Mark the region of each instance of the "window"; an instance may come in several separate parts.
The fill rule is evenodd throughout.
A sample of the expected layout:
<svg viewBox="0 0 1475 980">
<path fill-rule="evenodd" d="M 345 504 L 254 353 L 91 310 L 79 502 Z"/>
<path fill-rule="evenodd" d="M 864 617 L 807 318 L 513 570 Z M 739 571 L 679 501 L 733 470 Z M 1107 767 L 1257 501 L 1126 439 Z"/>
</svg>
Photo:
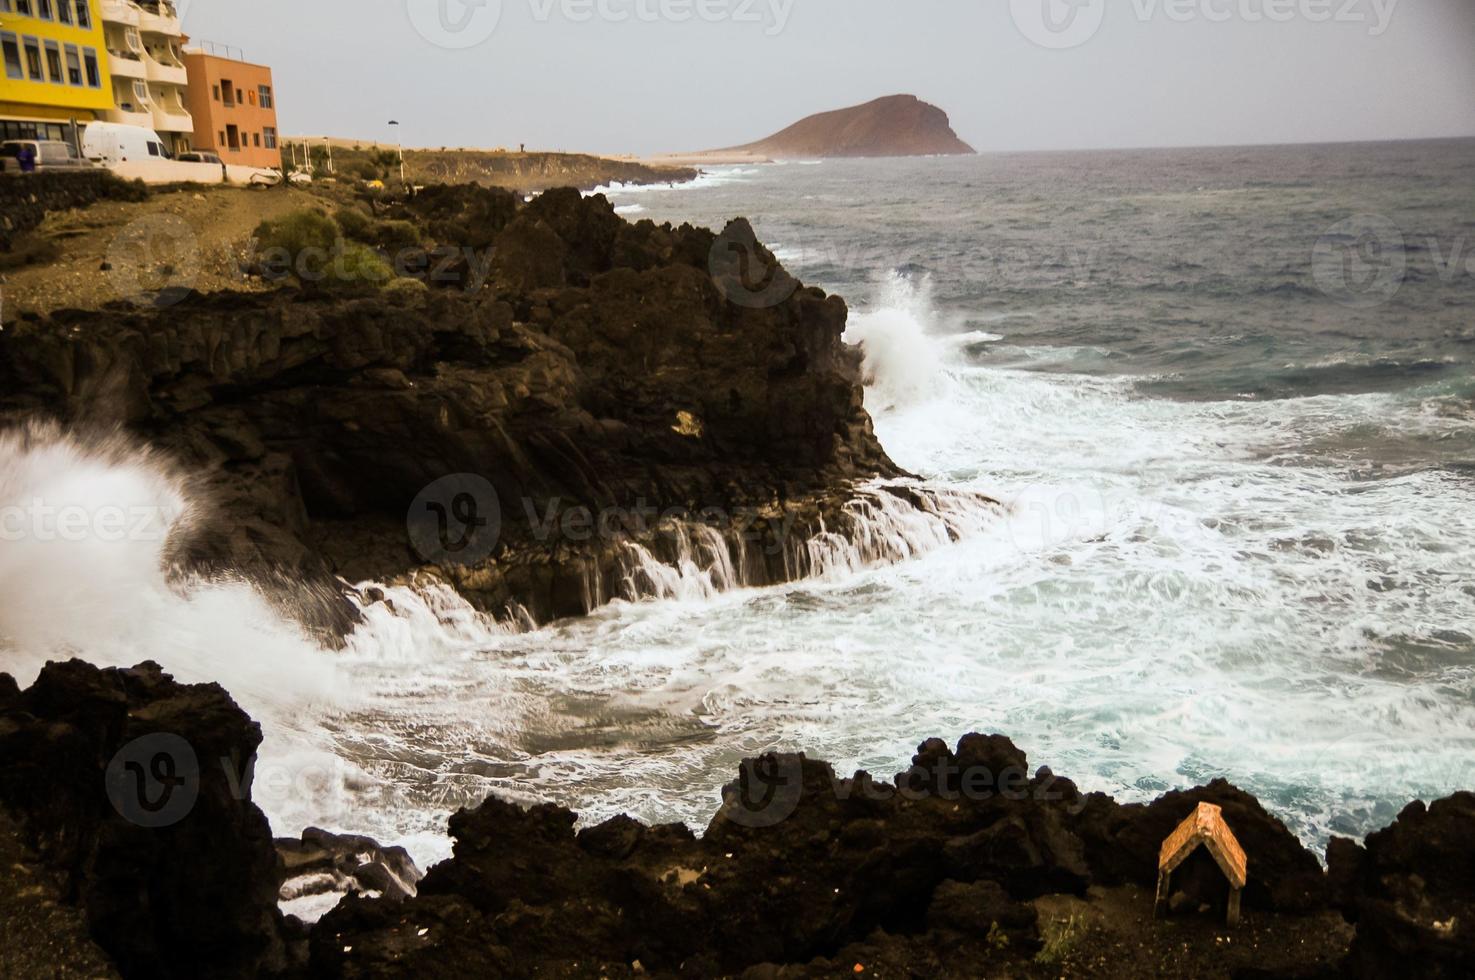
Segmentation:
<svg viewBox="0 0 1475 980">
<path fill-rule="evenodd" d="M 212 86 L 213 95 L 214 101 L 221 102 L 221 91 L 220 86 L 217 84 Z"/>
<path fill-rule="evenodd" d="M 155 157 L 159 157 L 161 148 L 159 144 L 153 141 L 147 141 L 147 149 L 150 156 Z"/>
<path fill-rule="evenodd" d="M 271 87 L 266 85 L 261 85 L 259 88 L 259 103 L 262 109 L 271 109 L 274 107 L 273 102 L 273 96 Z"/>
<path fill-rule="evenodd" d="M 263 127 L 263 137 L 265 148 L 270 149 L 277 149 L 277 130 L 273 127 Z"/>
<path fill-rule="evenodd" d="M 92 48 L 85 48 L 83 54 L 88 85 L 93 88 L 101 88 L 101 83 L 98 56 L 96 50 Z"/>
<path fill-rule="evenodd" d="M 44 20 L 54 20 L 52 5 L 53 0 L 37 0 L 38 12 L 37 16 Z"/>
<path fill-rule="evenodd" d="M 89 0 L 75 0 L 76 14 L 76 21 L 78 28 L 85 30 L 90 30 L 91 26 Z"/>
<path fill-rule="evenodd" d="M 64 77 L 62 67 L 60 48 L 57 42 L 47 40 L 45 44 L 45 53 L 49 79 L 52 83 L 64 84 Z"/>
<path fill-rule="evenodd" d="M 251 105 L 256 105 L 256 92 L 247 92 L 248 98 Z"/>
<path fill-rule="evenodd" d="M 125 28 L 125 42 L 129 51 L 135 54 L 141 53 L 143 49 L 140 32 L 137 28 L 131 27 Z"/>
<path fill-rule="evenodd" d="M 241 143 L 239 131 L 237 127 L 233 125 L 228 125 L 226 131 L 227 137 L 226 144 L 231 151 L 238 151 L 241 147 Z"/>
<path fill-rule="evenodd" d="M 149 111 L 150 98 L 146 81 L 134 80 L 132 85 L 136 107 L 133 111 L 144 112 Z"/>
<path fill-rule="evenodd" d="M 17 12 L 26 16 L 33 16 L 31 0 L 15 0 L 15 4 Z"/>
<path fill-rule="evenodd" d="M 226 107 L 231 107 L 235 106 L 234 87 L 231 80 L 222 79 L 221 84 L 224 96 L 223 102 Z"/>
<path fill-rule="evenodd" d="M 22 79 L 24 75 L 18 36 L 10 33 L 0 34 L 0 48 L 3 48 L 3 56 L 6 78 Z"/>
<path fill-rule="evenodd" d="M 72 25 L 72 4 L 71 0 L 57 0 L 57 12 L 61 23 L 68 25 Z"/>
<path fill-rule="evenodd" d="M 218 139 L 217 146 L 223 146 L 225 143 L 225 131 L 219 131 L 218 135 Z"/>
<path fill-rule="evenodd" d="M 84 83 L 80 56 L 77 46 L 68 44 L 65 49 L 67 72 L 67 77 L 69 84 L 81 87 Z"/>
<path fill-rule="evenodd" d="M 260 148 L 262 144 L 261 135 L 259 132 L 253 134 L 253 142 L 255 147 Z"/>
<path fill-rule="evenodd" d="M 27 37 L 23 39 L 28 79 L 32 81 L 44 81 L 44 74 L 40 43 L 35 37 Z"/>
</svg>

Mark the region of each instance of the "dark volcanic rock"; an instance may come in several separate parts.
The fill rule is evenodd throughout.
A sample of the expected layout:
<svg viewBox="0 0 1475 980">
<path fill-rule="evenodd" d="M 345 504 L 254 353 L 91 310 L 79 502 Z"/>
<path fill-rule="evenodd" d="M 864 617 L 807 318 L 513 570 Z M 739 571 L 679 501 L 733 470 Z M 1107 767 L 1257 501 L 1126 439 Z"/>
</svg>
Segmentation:
<svg viewBox="0 0 1475 980">
<path fill-rule="evenodd" d="M 803 963 L 834 955 L 876 933 L 922 937 L 934 948 L 1005 949 L 1025 955 L 1037 945 L 1034 911 L 1023 899 L 1051 891 L 1080 891 L 1087 883 L 1082 844 L 1070 830 L 1071 811 L 1080 798 L 1068 781 L 1023 773 L 1024 756 L 1004 738 L 968 736 L 956 754 L 931 741 L 918 754 L 935 779 L 913 786 L 901 775 L 896 784 L 877 783 L 864 773 L 840 780 L 829 766 L 795 754 L 746 761 L 703 838 L 697 839 L 683 827 L 646 828 L 624 817 L 575 834 L 573 812 L 548 804 L 525 809 L 494 797 L 451 818 L 456 856 L 428 871 L 417 896 L 397 906 L 350 897 L 321 921 L 312 933 L 313 971 L 324 976 L 415 976 L 460 974 L 514 964 L 531 975 L 596 975 L 607 969 L 626 971 L 634 961 L 651 971 L 717 976 L 767 964 Z"/>
<path fill-rule="evenodd" d="M 1329 871 L 1345 916 L 1356 924 L 1356 934 L 1345 970 L 1351 975 L 1364 978 L 1400 976 L 1459 979 L 1475 975 L 1475 793 L 1461 792 L 1426 806 L 1422 801 L 1409 804 L 1390 827 L 1367 836 L 1364 849 L 1346 840 L 1334 840 L 1328 852 Z"/>
<path fill-rule="evenodd" d="M 285 901 L 330 893 L 358 893 L 396 901 L 413 895 L 423 874 L 403 847 L 384 847 L 372 839 L 361 835 L 334 834 L 317 828 L 307 828 L 298 839 L 278 838 L 274 844 L 281 861 L 280 897 Z"/>
<path fill-rule="evenodd" d="M 1164 840 L 1202 801 L 1222 806 L 1224 818 L 1248 855 L 1248 881 L 1243 898 L 1244 906 L 1303 913 L 1324 907 L 1328 898 L 1321 864 L 1279 820 L 1268 814 L 1254 797 L 1219 778 L 1205 787 L 1167 793 L 1152 803 L 1119 806 L 1104 796 L 1092 795 L 1078 825 L 1086 840 L 1091 866 L 1101 881 L 1154 885 L 1159 848 Z"/>
<path fill-rule="evenodd" d="M 603 197 L 553 190 L 527 204 L 505 191 L 437 186 L 385 213 L 416 224 L 429 242 L 428 289 L 394 289 L 349 299 L 322 290 L 192 296 L 165 310 L 120 305 L 23 321 L 0 333 L 0 422 L 48 416 L 81 428 L 125 426 L 197 474 L 213 508 L 182 555 L 191 566 L 315 582 L 320 602 L 306 611 L 310 624 L 341 634 L 354 617 L 334 578 L 390 580 L 419 572 L 446 581 L 488 612 L 521 603 L 539 620 L 582 612 L 624 588 L 620 539 L 643 540 L 661 558 L 679 545 L 649 522 L 613 521 L 620 534 L 592 533 L 594 514 L 687 516 L 719 531 L 744 582 L 760 584 L 803 574 L 797 542 L 820 524 L 844 531 L 851 482 L 899 473 L 876 441 L 862 403 L 858 351 L 843 344 L 845 302 L 792 281 L 739 221 L 722 238 L 704 229 L 624 223 Z M 412 502 L 436 481 L 458 473 L 485 478 L 477 515 L 493 528 L 465 554 L 436 546 L 433 510 L 421 505 L 431 548 L 405 531 Z M 755 293 L 713 261 L 732 247 L 784 289 Z"/>
<path fill-rule="evenodd" d="M 135 668 L 101 670 L 76 660 L 48 665 L 29 689 L 0 699 L 0 801 L 21 824 L 27 844 L 66 879 L 68 898 L 82 908 L 92 938 L 112 957 L 123 976 L 147 978 L 253 977 L 282 970 L 287 965 L 276 898 L 276 859 L 266 818 L 248 799 L 260 730 L 218 685 L 181 685 L 147 662 Z"/>
</svg>

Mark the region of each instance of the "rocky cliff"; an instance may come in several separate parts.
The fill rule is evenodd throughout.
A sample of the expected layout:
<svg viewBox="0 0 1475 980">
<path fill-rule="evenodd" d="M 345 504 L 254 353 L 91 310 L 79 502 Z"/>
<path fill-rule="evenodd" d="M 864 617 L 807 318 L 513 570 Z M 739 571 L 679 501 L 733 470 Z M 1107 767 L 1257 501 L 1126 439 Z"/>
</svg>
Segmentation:
<svg viewBox="0 0 1475 980">
<path fill-rule="evenodd" d="M 182 555 L 188 563 L 305 580 L 331 596 L 337 578 L 390 580 L 417 572 L 448 581 L 481 607 L 500 614 L 518 605 L 540 620 L 579 612 L 632 588 L 628 541 L 669 560 L 694 547 L 691 528 L 705 529 L 706 563 L 743 583 L 765 583 L 805 573 L 802 542 L 821 525 L 844 532 L 855 481 L 898 474 L 876 440 L 862 402 L 858 353 L 842 342 L 845 302 L 792 280 L 740 219 L 721 232 L 623 221 L 604 198 L 554 190 L 526 203 L 510 192 L 476 187 L 436 187 L 384 211 L 385 220 L 412 223 L 427 243 L 394 256 L 423 272 L 384 289 L 344 292 L 322 281 L 271 293 L 153 296 L 153 303 L 29 317 L 0 333 L 0 421 L 50 417 L 80 429 L 123 427 L 168 452 L 194 474 L 213 511 Z M 322 624 L 342 630 L 344 607 L 327 601 Z"/>
<path fill-rule="evenodd" d="M 922 156 L 973 154 L 975 150 L 958 138 L 943 110 L 909 95 L 883 97 L 862 105 L 812 115 L 763 140 L 718 152 L 738 152 L 780 158 Z"/>
<path fill-rule="evenodd" d="M 1475 797 L 1467 793 L 1405 809 L 1393 825 L 1359 843 L 1333 841 L 1329 872 L 1251 796 L 1222 781 L 1129 807 L 1079 790 L 998 735 L 967 734 L 954 747 L 934 738 L 920 744 L 909 769 L 885 781 L 860 771 L 846 778 L 804 755 L 769 755 L 744 761 L 700 839 L 683 825 L 648 826 L 623 816 L 580 829 L 575 813 L 551 804 L 526 808 L 495 797 L 450 817 L 455 856 L 429 870 L 412 897 L 396 887 L 374 842 L 310 832 L 300 841 L 273 841 L 249 793 L 259 730 L 217 685 L 179 685 L 152 665 L 106 671 L 75 661 L 48 666 L 28 691 L 0 673 L 0 805 L 42 862 L 123 977 L 709 977 L 944 976 L 1467 977 L 1475 967 L 1469 923 L 1475 914 Z M 1152 918 L 1158 844 L 1200 801 L 1219 805 L 1250 859 L 1240 927 L 1223 926 L 1224 881 L 1179 874 L 1167 919 Z M 286 866 L 336 868 L 333 852 L 346 848 L 373 897 L 351 896 L 310 929 L 277 911 L 275 900 Z M 95 949 L 69 933 L 46 966 L 46 976 L 97 975 Z M 0 973 L 14 977 L 29 952 L 0 946 Z M 36 890 L 19 881 L 0 908 Z"/>
</svg>

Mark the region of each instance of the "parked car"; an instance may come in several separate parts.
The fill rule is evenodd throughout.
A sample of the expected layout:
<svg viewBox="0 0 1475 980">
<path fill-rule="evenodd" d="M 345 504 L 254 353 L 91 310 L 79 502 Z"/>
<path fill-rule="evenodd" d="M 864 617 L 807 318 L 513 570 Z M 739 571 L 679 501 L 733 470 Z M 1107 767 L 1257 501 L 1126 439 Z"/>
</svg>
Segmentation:
<svg viewBox="0 0 1475 980">
<path fill-rule="evenodd" d="M 87 124 L 82 141 L 83 155 L 90 160 L 109 166 L 132 160 L 169 159 L 170 155 L 162 138 L 153 130 L 148 128 L 115 123 L 95 122 Z"/>
<path fill-rule="evenodd" d="M 208 151 L 187 151 L 179 154 L 176 158 L 179 162 L 206 163 L 217 165 L 221 165 L 223 161 L 216 153 Z"/>
<path fill-rule="evenodd" d="M 0 143 L 0 172 L 18 173 L 23 171 L 22 160 L 28 152 L 36 171 L 75 170 L 92 168 L 93 164 L 79 155 L 72 145 L 63 141 L 41 140 L 16 140 Z"/>
</svg>

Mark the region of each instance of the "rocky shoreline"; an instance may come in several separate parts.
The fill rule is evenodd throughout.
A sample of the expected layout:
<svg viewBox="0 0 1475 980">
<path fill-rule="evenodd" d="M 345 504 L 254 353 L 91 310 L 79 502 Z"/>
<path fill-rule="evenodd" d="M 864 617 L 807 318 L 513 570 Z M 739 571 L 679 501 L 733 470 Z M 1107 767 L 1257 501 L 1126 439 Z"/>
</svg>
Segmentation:
<svg viewBox="0 0 1475 980">
<path fill-rule="evenodd" d="M 578 828 L 576 814 L 552 804 L 525 808 L 494 797 L 450 817 L 456 852 L 419 880 L 401 851 L 317 832 L 274 842 L 251 796 L 252 764 L 261 731 L 218 685 L 179 685 L 154 665 L 104 670 L 75 661 L 50 664 L 26 691 L 0 674 L 0 790 L 10 847 L 28 848 L 57 880 L 49 908 L 76 908 L 97 946 L 126 977 L 743 976 L 747 977 L 892 976 L 1468 976 L 1475 967 L 1475 793 L 1407 806 L 1392 825 L 1360 842 L 1332 840 L 1327 868 L 1253 798 L 1223 781 L 1127 806 L 1036 767 L 1003 735 L 967 735 L 954 748 L 935 738 L 921 743 L 909 769 L 884 782 L 861 771 L 847 778 L 802 755 L 771 755 L 745 761 L 700 838 L 683 825 L 646 826 L 624 816 Z M 1201 800 L 1218 804 L 1250 857 L 1242 926 L 1225 927 L 1210 893 L 1189 882 L 1172 903 L 1189 911 L 1151 919 L 1158 844 Z M 356 890 L 313 926 L 281 913 L 277 901 L 313 869 Z M 68 956 L 93 956 L 90 944 L 75 939 L 52 965 L 65 975 Z M 6 975 L 19 976 L 20 952 L 0 947 Z M 14 864 L 5 893 L 20 892 Z"/>
<path fill-rule="evenodd" d="M 0 869 L 0 975 L 97 975 L 102 954 L 121 977 L 753 976 L 1385 976 L 1457 977 L 1475 972 L 1475 795 L 1411 806 L 1366 842 L 1332 841 L 1326 867 L 1250 796 L 1223 782 L 1126 806 L 1036 768 L 1002 735 L 923 741 L 909 770 L 886 782 L 792 754 L 748 760 L 701 837 L 680 825 L 646 827 L 624 816 L 587 828 L 560 806 L 520 807 L 496 797 L 450 818 L 456 855 L 421 875 L 401 850 L 314 829 L 277 841 L 250 795 L 260 729 L 218 685 L 180 685 L 153 664 L 103 670 L 75 660 L 49 664 L 27 690 L 0 673 L 0 852 L 14 857 Z M 775 583 L 867 561 L 898 559 L 962 534 L 966 516 L 998 509 L 993 500 L 921 488 L 885 456 L 864 407 L 859 352 L 844 343 L 845 302 L 793 280 L 739 218 L 721 232 L 622 221 L 603 197 L 556 190 L 530 201 L 497 188 L 437 186 L 407 200 L 323 200 L 320 219 L 365 241 L 396 242 L 394 279 L 371 284 L 292 273 L 255 292 L 150 291 L 96 309 L 25 313 L 0 333 L 0 426 L 11 448 L 66 438 L 105 457 L 140 444 L 167 462 L 195 507 L 165 557 L 182 575 L 224 573 L 249 577 L 328 643 L 342 640 L 385 586 L 447 584 L 482 612 L 528 624 L 583 613 L 612 598 Z M 1199 800 L 1218 803 L 1251 858 L 1242 931 L 1226 930 L 1213 916 L 1151 918 L 1156 847 Z M 312 926 L 280 908 L 323 905 L 344 890 L 353 894 Z M 243 274 L 271 279 L 271 256 L 258 256 Z M 1215 904 L 1190 888 L 1178 905 Z"/>
<path fill-rule="evenodd" d="M 183 571 L 226 570 L 263 582 L 300 581 L 317 601 L 299 615 L 327 634 L 342 635 L 353 624 L 357 603 L 344 599 L 346 582 L 444 581 L 486 613 L 533 623 L 582 613 L 612 597 L 660 594 L 641 564 L 688 562 L 723 585 L 761 585 L 805 576 L 823 559 L 809 547 L 818 534 L 851 541 L 866 515 L 894 500 L 931 516 L 946 535 L 948 502 L 910 485 L 860 490 L 869 481 L 905 478 L 878 444 L 862 402 L 859 352 L 843 343 L 846 304 L 789 277 L 740 218 L 721 232 L 623 221 L 603 197 L 553 190 L 529 202 L 497 188 L 437 186 L 357 217 L 418 241 L 393 257 L 420 270 L 377 289 L 347 290 L 312 280 L 265 292 L 159 292 L 95 309 L 25 314 L 0 335 L 0 424 L 52 419 L 70 433 L 124 432 L 172 458 L 209 510 L 197 515 L 178 558 Z M 475 510 L 466 526 L 448 528 L 464 505 Z"/>
</svg>

